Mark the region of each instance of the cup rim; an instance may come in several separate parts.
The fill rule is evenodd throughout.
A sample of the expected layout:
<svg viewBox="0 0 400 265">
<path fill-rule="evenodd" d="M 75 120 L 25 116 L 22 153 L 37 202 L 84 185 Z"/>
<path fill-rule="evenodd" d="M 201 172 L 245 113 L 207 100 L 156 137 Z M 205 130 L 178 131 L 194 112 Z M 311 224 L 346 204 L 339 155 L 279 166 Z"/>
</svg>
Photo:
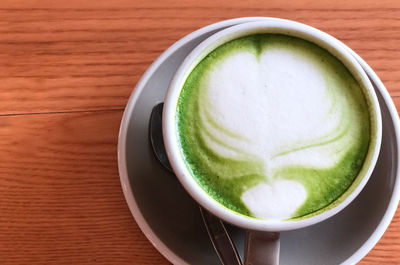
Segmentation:
<svg viewBox="0 0 400 265">
<path fill-rule="evenodd" d="M 273 231 L 278 232 L 303 228 L 322 221 L 338 213 L 353 201 L 363 188 L 371 175 L 376 163 L 380 150 L 382 130 L 382 126 L 380 109 L 376 94 L 370 81 L 365 72 L 357 61 L 343 46 L 341 42 L 326 33 L 307 25 L 292 21 L 272 18 L 267 21 L 257 21 L 244 23 L 227 28 L 214 34 L 199 44 L 185 59 L 176 72 L 168 88 L 164 103 L 163 120 L 163 136 L 168 158 L 177 177 L 188 193 L 201 205 L 215 215 L 228 222 L 242 228 L 263 231 Z M 354 189 L 348 194 L 344 193 L 332 203 L 320 210 L 309 214 L 310 216 L 303 219 L 281 220 L 256 219 L 242 215 L 231 210 L 216 201 L 202 189 L 187 168 L 178 145 L 178 138 L 175 118 L 176 108 L 181 89 L 188 76 L 196 65 L 208 54 L 217 47 L 231 40 L 256 33 L 278 33 L 298 37 L 309 41 L 327 50 L 341 61 L 365 89 L 364 93 L 370 106 L 370 113 L 372 117 L 371 123 L 376 125 L 371 132 L 371 140 L 369 149 L 363 166 L 356 178 L 359 182 L 350 186 L 348 191 L 355 185 Z M 335 206 L 331 206 L 341 198 L 345 194 L 345 198 Z"/>
</svg>

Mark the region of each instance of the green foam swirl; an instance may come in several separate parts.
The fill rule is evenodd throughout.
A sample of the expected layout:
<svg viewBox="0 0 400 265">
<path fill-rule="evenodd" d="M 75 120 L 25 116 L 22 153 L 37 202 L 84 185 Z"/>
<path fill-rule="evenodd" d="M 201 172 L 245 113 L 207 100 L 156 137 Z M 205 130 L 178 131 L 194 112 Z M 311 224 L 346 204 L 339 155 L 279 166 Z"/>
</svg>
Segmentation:
<svg viewBox="0 0 400 265">
<path fill-rule="evenodd" d="M 367 103 L 360 85 L 342 63 L 328 52 L 316 45 L 298 38 L 276 34 L 259 34 L 245 37 L 231 41 L 219 47 L 209 54 L 196 66 L 187 79 L 183 87 L 179 98 L 176 115 L 178 135 L 182 154 L 187 167 L 198 184 L 213 198 L 228 209 L 250 217 L 254 217 L 241 199 L 242 194 L 251 187 L 261 183 L 268 183 L 268 179 L 285 179 L 298 181 L 304 186 L 307 192 L 307 199 L 297 210 L 292 218 L 300 218 L 323 209 L 331 204 L 347 191 L 362 168 L 370 144 L 370 117 Z M 272 176 L 265 176 L 263 161 L 259 158 L 235 147 L 228 143 L 234 141 L 251 142 L 251 139 L 247 139 L 224 127 L 213 118 L 213 106 L 205 98 L 209 73 L 221 62 L 231 55 L 241 51 L 252 52 L 258 59 L 264 51 L 278 47 L 293 51 L 310 61 L 317 67 L 321 69 L 327 91 L 332 101 L 332 106 L 327 116 L 327 120 L 332 113 L 340 112 L 340 119 L 336 128 L 332 133 L 304 142 L 295 143 L 283 148 L 272 157 L 281 157 L 291 153 L 316 147 L 331 145 L 344 154 L 331 168 L 321 168 L 299 165 L 285 165 L 273 171 Z M 214 151 L 210 143 L 224 149 L 232 155 L 221 155 Z M 212 131 L 217 131 L 225 137 L 218 136 Z"/>
</svg>

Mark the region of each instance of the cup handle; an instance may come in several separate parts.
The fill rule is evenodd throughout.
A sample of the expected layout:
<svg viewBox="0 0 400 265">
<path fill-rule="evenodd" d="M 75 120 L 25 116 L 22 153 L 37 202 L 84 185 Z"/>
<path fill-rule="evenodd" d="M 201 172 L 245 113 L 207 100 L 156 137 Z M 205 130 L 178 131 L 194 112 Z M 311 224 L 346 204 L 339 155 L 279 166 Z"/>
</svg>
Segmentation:
<svg viewBox="0 0 400 265">
<path fill-rule="evenodd" d="M 259 231 L 247 230 L 246 233 L 245 259 L 245 265 L 279 265 L 280 240 L 280 233 L 276 232 L 263 232 Z"/>
</svg>

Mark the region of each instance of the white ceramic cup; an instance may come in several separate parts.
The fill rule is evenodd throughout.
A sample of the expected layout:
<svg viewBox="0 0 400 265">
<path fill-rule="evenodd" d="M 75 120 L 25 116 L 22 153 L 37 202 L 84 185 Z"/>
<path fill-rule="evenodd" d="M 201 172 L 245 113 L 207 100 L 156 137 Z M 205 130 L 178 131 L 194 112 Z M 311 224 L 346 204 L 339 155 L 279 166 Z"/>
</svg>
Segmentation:
<svg viewBox="0 0 400 265">
<path fill-rule="evenodd" d="M 279 19 L 271 19 L 267 21 L 250 22 L 230 27 L 211 36 L 196 47 L 185 59 L 176 72 L 169 86 L 164 103 L 163 120 L 163 136 L 168 158 L 177 177 L 189 194 L 202 206 L 215 215 L 227 222 L 251 231 L 262 231 L 258 233 L 252 232 L 248 238 L 253 237 L 257 239 L 257 235 L 263 237 L 271 235 L 261 232 L 277 232 L 298 229 L 318 223 L 334 215 L 346 207 L 360 192 L 367 182 L 373 170 L 378 157 L 381 141 L 382 128 L 379 104 L 372 85 L 363 69 L 354 58 L 343 46 L 338 40 L 323 32 L 307 25 L 291 21 Z M 291 220 L 264 220 L 247 217 L 227 209 L 216 201 L 205 191 L 200 187 L 186 166 L 179 146 L 178 133 L 176 125 L 176 109 L 181 90 L 187 78 L 194 68 L 202 59 L 216 48 L 229 41 L 245 36 L 260 33 L 277 33 L 301 38 L 316 44 L 328 51 L 342 62 L 362 86 L 369 106 L 371 119 L 371 136 L 369 149 L 363 167 L 350 188 L 337 199 L 338 203 L 333 203 L 306 218 Z M 253 243 L 259 248 L 260 244 Z M 264 247 L 268 248 L 268 243 Z M 252 243 L 247 245 L 251 247 Z"/>
</svg>

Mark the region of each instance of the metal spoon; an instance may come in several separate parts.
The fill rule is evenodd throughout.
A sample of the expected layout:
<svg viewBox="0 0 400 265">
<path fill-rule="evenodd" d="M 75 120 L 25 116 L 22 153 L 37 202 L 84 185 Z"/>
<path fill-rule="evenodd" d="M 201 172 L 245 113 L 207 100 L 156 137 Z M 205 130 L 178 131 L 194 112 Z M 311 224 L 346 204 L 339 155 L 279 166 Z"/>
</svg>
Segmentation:
<svg viewBox="0 0 400 265">
<path fill-rule="evenodd" d="M 210 213 L 199 205 L 201 215 L 208 234 L 221 264 L 226 265 L 242 265 L 242 263 L 236 248 L 229 234 L 228 233 L 224 224 L 220 219 Z M 149 127 L 149 136 L 153 151 L 156 157 L 165 169 L 172 173 L 174 173 L 167 157 L 164 145 L 162 133 L 162 117 L 163 103 L 158 103 L 153 109 L 151 113 Z"/>
</svg>

